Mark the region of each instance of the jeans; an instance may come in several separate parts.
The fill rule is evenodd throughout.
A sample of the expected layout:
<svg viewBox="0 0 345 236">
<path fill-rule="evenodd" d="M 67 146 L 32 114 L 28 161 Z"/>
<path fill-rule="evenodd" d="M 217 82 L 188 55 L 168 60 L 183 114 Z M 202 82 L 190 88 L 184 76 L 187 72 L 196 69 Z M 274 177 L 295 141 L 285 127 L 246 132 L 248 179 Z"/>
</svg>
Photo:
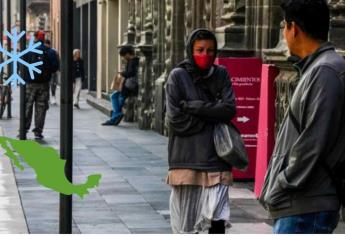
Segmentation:
<svg viewBox="0 0 345 236">
<path fill-rule="evenodd" d="M 308 234 L 329 234 L 333 232 L 337 225 L 339 220 L 339 211 L 329 211 L 327 212 L 321 212 L 311 213 L 299 215 L 280 218 L 275 221 L 273 228 L 273 233 L 278 234 L 301 234 L 299 233 Z"/>
<path fill-rule="evenodd" d="M 110 120 L 111 122 L 115 123 L 115 122 L 119 116 L 123 115 L 122 110 L 122 106 L 123 108 L 126 99 L 127 98 L 120 93 L 122 92 L 116 91 L 109 97 L 111 98 L 112 108 L 113 109 Z"/>
</svg>

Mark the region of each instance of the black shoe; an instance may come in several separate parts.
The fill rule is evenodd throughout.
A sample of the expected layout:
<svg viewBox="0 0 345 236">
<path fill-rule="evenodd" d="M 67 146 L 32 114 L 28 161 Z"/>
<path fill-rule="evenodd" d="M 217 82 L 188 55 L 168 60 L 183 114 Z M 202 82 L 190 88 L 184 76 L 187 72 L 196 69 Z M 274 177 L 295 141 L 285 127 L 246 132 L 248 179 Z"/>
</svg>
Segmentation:
<svg viewBox="0 0 345 236">
<path fill-rule="evenodd" d="M 80 108 L 78 104 L 74 104 L 74 108 L 75 106 L 77 109 L 81 109 Z"/>
<path fill-rule="evenodd" d="M 41 133 L 35 132 L 34 135 L 36 140 L 42 140 L 44 137 Z"/>
<path fill-rule="evenodd" d="M 107 122 L 102 123 L 102 126 L 112 126 L 115 124 L 109 120 L 105 121 Z"/>
<path fill-rule="evenodd" d="M 120 115 L 114 123 L 115 126 L 117 126 L 122 120 L 124 116 L 123 114 L 121 115 Z"/>
<path fill-rule="evenodd" d="M 19 141 L 20 138 L 20 135 L 19 133 L 16 137 Z M 27 132 L 25 135 L 25 139 L 27 139 Z"/>
</svg>

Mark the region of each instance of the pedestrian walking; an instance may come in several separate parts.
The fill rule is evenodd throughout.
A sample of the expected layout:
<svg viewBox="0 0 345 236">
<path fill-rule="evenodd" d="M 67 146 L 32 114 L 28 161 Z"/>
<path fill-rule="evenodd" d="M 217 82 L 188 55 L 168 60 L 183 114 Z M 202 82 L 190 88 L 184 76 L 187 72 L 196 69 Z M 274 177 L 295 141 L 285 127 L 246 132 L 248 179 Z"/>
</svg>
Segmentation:
<svg viewBox="0 0 345 236">
<path fill-rule="evenodd" d="M 84 80 L 85 71 L 84 70 L 84 62 L 80 54 L 80 49 L 74 49 L 73 54 L 73 74 L 74 72 L 73 81 L 73 90 L 74 88 L 73 101 L 74 107 L 77 107 L 75 108 L 80 109 L 79 104 L 80 93 L 82 88 L 82 84 Z"/>
<path fill-rule="evenodd" d="M 32 118 L 33 108 L 35 105 L 35 128 L 31 131 L 33 131 L 36 139 L 40 140 L 44 138 L 42 134 L 44 126 L 45 121 L 46 113 L 49 108 L 49 85 L 52 73 L 56 72 L 58 68 L 57 66 L 56 58 L 51 52 L 49 48 L 44 45 L 45 35 L 44 31 L 38 31 L 34 33 L 35 42 L 41 42 L 41 45 L 36 49 L 42 50 L 43 54 L 32 53 L 28 53 L 27 58 L 28 62 L 33 63 L 42 61 L 44 63 L 37 68 L 41 70 L 40 74 L 34 72 L 34 79 L 31 79 L 29 75 L 26 76 L 26 92 L 25 103 L 26 107 L 25 112 L 25 123 L 26 133 L 30 129 Z"/>
<path fill-rule="evenodd" d="M 124 116 L 122 109 L 127 98 L 131 96 L 136 96 L 138 93 L 138 78 L 139 58 L 135 54 L 134 48 L 130 45 L 126 45 L 121 48 L 119 53 L 122 59 L 126 61 L 126 66 L 124 71 L 117 74 L 114 78 L 113 82 L 115 91 L 110 95 L 112 106 L 112 111 L 110 119 L 101 124 L 105 126 L 113 125 L 117 126 L 120 123 Z"/>
<path fill-rule="evenodd" d="M 232 167 L 220 158 L 216 153 L 213 138 L 214 124 L 229 123 L 236 113 L 235 98 L 228 72 L 223 66 L 214 65 L 217 52 L 217 41 L 215 35 L 207 29 L 197 29 L 190 34 L 186 47 L 187 58 L 171 71 L 166 86 L 166 99 L 167 119 L 169 126 L 169 144 L 168 148 L 169 158 L 169 171 L 166 182 L 172 187 L 170 202 L 171 225 L 174 233 L 196 233 L 206 230 L 210 233 L 225 233 L 225 228 L 230 226 L 230 216 L 229 187 L 232 183 Z"/>
<path fill-rule="evenodd" d="M 51 94 L 50 101 L 51 105 L 55 105 L 57 104 L 56 99 L 56 91 L 58 80 L 58 71 L 60 66 L 60 62 L 58 54 L 56 50 L 52 48 L 51 47 L 51 41 L 48 39 L 45 40 L 45 45 L 48 49 L 48 54 L 51 54 L 51 57 L 55 57 L 56 58 L 53 62 L 57 64 L 52 66 L 56 68 L 56 71 L 52 73 L 50 81 L 50 86 Z"/>
<path fill-rule="evenodd" d="M 305 233 L 332 233 L 339 221 L 339 211 L 340 205 L 335 184 L 330 175 L 341 160 L 344 164 L 345 142 L 345 83 L 345 60 L 336 53 L 334 48 L 328 41 L 330 18 L 329 9 L 326 0 L 285 0 L 282 5 L 284 13 L 284 35 L 291 55 L 297 56 L 301 59 L 295 66 L 299 75 L 298 84 L 290 101 L 289 110 L 286 114 L 278 133 L 271 161 L 266 176 L 260 200 L 265 206 L 274 220 L 273 232 L 286 234 Z"/>
</svg>

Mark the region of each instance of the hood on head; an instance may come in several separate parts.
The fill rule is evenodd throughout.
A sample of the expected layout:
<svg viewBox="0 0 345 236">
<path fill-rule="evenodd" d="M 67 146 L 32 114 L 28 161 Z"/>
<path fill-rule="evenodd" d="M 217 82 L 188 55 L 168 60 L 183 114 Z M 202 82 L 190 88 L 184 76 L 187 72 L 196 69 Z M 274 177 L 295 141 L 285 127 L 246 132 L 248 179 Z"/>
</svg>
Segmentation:
<svg viewBox="0 0 345 236">
<path fill-rule="evenodd" d="M 196 39 L 196 37 L 197 33 L 202 32 L 202 31 L 207 32 L 211 34 L 215 43 L 215 47 L 216 51 L 215 58 L 217 55 L 217 50 L 218 52 L 217 44 L 217 40 L 215 35 L 214 34 L 214 33 L 207 29 L 203 28 L 199 28 L 191 32 L 186 43 L 186 47 L 185 47 L 187 55 L 187 58 L 194 66 L 195 64 L 193 57 L 193 46 Z"/>
</svg>

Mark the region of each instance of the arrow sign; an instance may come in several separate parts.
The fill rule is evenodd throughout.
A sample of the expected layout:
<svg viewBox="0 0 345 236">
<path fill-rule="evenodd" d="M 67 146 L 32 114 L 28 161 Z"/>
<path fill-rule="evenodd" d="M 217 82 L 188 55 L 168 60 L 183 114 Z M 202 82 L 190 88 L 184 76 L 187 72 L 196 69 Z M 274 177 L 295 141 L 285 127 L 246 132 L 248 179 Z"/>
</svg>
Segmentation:
<svg viewBox="0 0 345 236">
<path fill-rule="evenodd" d="M 238 122 L 247 123 L 250 119 L 248 117 L 244 116 L 242 117 L 238 117 L 237 120 Z"/>
</svg>

